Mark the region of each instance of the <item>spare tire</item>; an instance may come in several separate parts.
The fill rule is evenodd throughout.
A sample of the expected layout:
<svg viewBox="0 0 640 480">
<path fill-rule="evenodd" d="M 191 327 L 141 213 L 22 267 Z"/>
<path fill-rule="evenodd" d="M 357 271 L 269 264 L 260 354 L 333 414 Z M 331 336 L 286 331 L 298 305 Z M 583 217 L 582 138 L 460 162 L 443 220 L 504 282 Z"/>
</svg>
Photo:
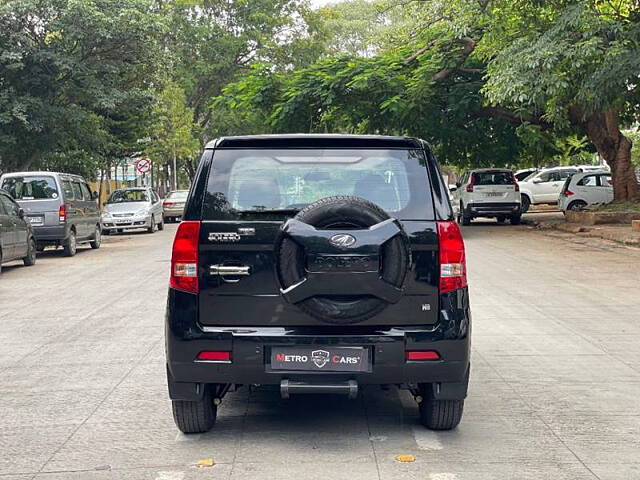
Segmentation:
<svg viewBox="0 0 640 480">
<path fill-rule="evenodd" d="M 350 230 L 355 231 L 368 228 L 390 218 L 386 212 L 373 203 L 363 198 L 351 196 L 334 196 L 319 200 L 302 209 L 294 218 L 321 230 Z M 336 324 L 351 324 L 363 321 L 379 313 L 388 306 L 387 302 L 374 296 L 352 295 L 347 292 L 339 296 L 313 296 L 295 304 L 308 314 L 324 322 Z M 402 288 L 409 264 L 409 249 L 406 235 L 396 235 L 381 246 L 380 275 L 384 281 L 398 288 Z M 287 236 L 283 236 L 276 247 L 278 276 L 284 290 L 304 280 L 306 260 L 304 248 Z"/>
</svg>

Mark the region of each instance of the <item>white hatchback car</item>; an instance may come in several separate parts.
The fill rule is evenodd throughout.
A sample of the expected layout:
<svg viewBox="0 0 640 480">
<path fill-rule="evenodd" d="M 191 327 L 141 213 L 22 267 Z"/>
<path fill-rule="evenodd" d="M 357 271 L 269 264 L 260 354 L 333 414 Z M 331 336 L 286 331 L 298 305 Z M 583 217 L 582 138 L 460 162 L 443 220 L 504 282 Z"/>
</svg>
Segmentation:
<svg viewBox="0 0 640 480">
<path fill-rule="evenodd" d="M 591 171 L 589 172 L 575 174 L 566 180 L 562 189 L 558 204 L 560 209 L 564 212 L 568 210 L 581 210 L 588 205 L 610 203 L 614 197 L 611 173 L 604 171 L 595 172 Z"/>
<path fill-rule="evenodd" d="M 508 217 L 513 225 L 519 224 L 521 219 L 521 199 L 518 185 L 513 172 L 507 169 L 474 169 L 465 172 L 458 183 L 452 193 L 452 205 L 459 223 L 468 226 L 472 219 L 478 217 L 492 217 L 503 223 Z"/>
<path fill-rule="evenodd" d="M 579 171 L 578 167 L 555 167 L 542 170 L 531 175 L 524 180 L 519 182 L 522 199 L 522 213 L 528 212 L 529 206 L 535 204 L 557 204 L 564 182 L 567 178 Z"/>
</svg>

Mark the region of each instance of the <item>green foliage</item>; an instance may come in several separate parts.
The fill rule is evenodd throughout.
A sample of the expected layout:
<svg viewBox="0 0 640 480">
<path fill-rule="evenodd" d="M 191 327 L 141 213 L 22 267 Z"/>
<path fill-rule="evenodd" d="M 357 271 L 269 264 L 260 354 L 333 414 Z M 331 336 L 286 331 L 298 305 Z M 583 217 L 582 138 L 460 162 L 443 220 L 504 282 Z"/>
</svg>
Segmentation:
<svg viewBox="0 0 640 480">
<path fill-rule="evenodd" d="M 541 9 L 539 2 L 527 1 L 512 2 L 506 0 L 494 3 L 495 22 L 503 27 L 487 37 L 486 55 L 489 60 L 487 82 L 483 89 L 490 102 L 532 112 L 542 111 L 547 119 L 561 126 L 569 125 L 571 113 L 582 118 L 610 108 L 623 109 L 628 116 L 638 114 L 638 100 L 635 86 L 640 65 L 640 24 L 637 17 L 640 13 L 636 2 L 577 1 L 551 2 Z M 631 14 L 632 3 L 636 10 Z"/>
<path fill-rule="evenodd" d="M 168 83 L 158 96 L 158 100 L 152 111 L 151 141 L 146 150 L 153 160 L 160 159 L 166 164 L 175 158 L 178 163 L 184 165 L 189 173 L 193 173 L 196 154 L 201 147 L 195 134 L 196 127 L 193 117 L 193 110 L 187 107 L 184 89 L 173 83 Z"/>
<path fill-rule="evenodd" d="M 16 0 L 0 5 L 0 134 L 0 170 L 23 169 L 39 166 L 64 169 L 66 165 L 83 163 L 87 159 L 104 159 L 113 145 L 121 143 L 114 129 L 114 123 L 122 120 L 121 110 L 128 110 L 129 105 L 142 105 L 149 101 L 147 90 L 158 60 L 157 37 L 162 31 L 162 26 L 146 0 Z M 137 127 L 131 122 L 128 130 Z"/>
</svg>

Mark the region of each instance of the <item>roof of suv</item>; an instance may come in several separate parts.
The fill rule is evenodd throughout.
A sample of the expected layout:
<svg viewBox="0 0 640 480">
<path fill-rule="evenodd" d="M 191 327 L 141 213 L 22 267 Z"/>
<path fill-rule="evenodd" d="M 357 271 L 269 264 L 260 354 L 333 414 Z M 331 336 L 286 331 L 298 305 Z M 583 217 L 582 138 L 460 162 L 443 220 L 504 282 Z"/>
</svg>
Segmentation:
<svg viewBox="0 0 640 480">
<path fill-rule="evenodd" d="M 223 137 L 210 141 L 205 148 L 253 148 L 258 149 L 263 148 L 267 149 L 274 148 L 386 148 L 394 149 L 422 148 L 422 141 L 412 137 L 369 135 L 323 134 L 282 134 L 280 135 L 258 135 Z"/>
</svg>

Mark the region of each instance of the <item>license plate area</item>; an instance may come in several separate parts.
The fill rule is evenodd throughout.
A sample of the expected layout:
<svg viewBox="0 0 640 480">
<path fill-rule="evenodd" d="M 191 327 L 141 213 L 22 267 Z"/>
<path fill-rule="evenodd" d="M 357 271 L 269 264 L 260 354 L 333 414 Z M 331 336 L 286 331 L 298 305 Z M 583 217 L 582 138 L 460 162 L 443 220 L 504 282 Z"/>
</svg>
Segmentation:
<svg viewBox="0 0 640 480">
<path fill-rule="evenodd" d="M 488 197 L 499 197 L 503 196 L 503 193 L 501 192 L 489 192 L 485 194 Z"/>
<path fill-rule="evenodd" d="M 335 372 L 371 372 L 371 356 L 369 347 L 326 347 L 313 345 L 313 346 L 287 346 L 279 347 L 273 345 L 270 349 L 269 363 L 266 371 Z"/>
<path fill-rule="evenodd" d="M 44 217 L 42 216 L 28 216 L 27 218 L 31 225 L 36 226 L 40 226 L 44 224 Z"/>
</svg>

